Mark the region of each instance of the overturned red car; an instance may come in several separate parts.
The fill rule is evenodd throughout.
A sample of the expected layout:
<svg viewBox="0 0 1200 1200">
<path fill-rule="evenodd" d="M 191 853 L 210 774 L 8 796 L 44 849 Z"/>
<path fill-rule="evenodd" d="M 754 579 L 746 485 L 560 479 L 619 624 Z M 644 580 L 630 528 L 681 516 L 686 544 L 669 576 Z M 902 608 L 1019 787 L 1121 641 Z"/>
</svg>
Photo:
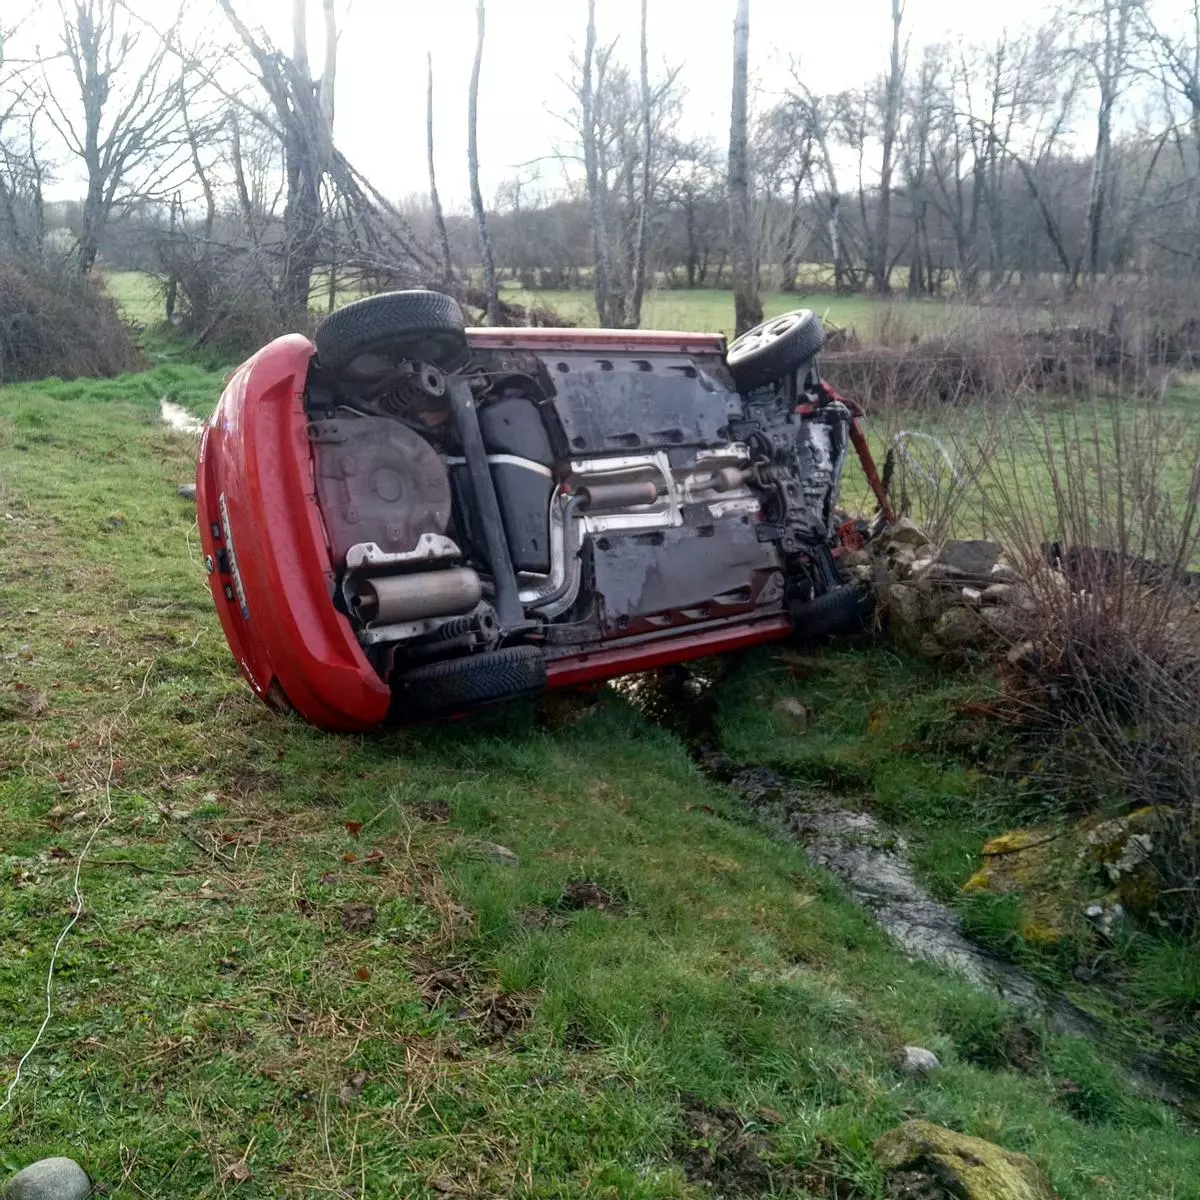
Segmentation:
<svg viewBox="0 0 1200 1200">
<path fill-rule="evenodd" d="M 799 634 L 816 637 L 862 621 L 865 598 L 838 575 L 835 505 L 847 451 L 856 447 L 884 504 L 854 409 L 820 378 L 816 360 L 826 335 L 815 313 L 800 310 L 767 322 L 727 347 L 721 335 L 613 330 L 467 328 L 453 298 L 431 291 L 401 291 L 360 300 L 328 316 L 310 339 L 291 334 L 266 346 L 235 372 L 201 438 L 196 498 L 206 566 L 225 635 L 246 679 L 263 700 L 327 730 L 358 731 L 425 720 L 549 688 L 576 685 Z"/>
</svg>

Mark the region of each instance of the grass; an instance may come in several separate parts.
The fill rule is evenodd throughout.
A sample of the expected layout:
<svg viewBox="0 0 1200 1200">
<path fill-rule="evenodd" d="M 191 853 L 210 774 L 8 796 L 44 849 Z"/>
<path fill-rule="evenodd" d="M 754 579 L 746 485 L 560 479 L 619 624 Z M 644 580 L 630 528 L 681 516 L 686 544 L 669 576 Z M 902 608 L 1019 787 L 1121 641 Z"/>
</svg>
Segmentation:
<svg viewBox="0 0 1200 1200">
<path fill-rule="evenodd" d="M 942 673 L 930 665 L 878 648 L 847 648 L 813 657 L 761 654 L 745 656 L 720 687 L 715 731 L 722 748 L 736 760 L 770 765 L 794 780 L 835 796 L 846 808 L 870 810 L 904 835 L 914 865 L 930 893 L 957 910 L 971 939 L 1014 961 L 1093 1014 L 1117 1044 L 1158 1049 L 1182 1073 L 1195 1079 L 1200 1058 L 1200 957 L 1196 944 L 1127 930 L 1110 943 L 1098 940 L 1083 913 L 1089 902 L 1106 899 L 1112 885 L 1086 854 L 1078 861 L 1069 853 L 1049 853 L 1027 888 L 1001 894 L 960 890 L 982 864 L 980 849 L 987 839 L 1015 829 L 1039 829 L 1039 839 L 1068 838 L 1062 846 L 1078 847 L 1080 838 L 1064 803 L 1059 775 L 1049 782 L 1042 773 L 1047 764 L 986 716 L 997 687 L 985 677 Z M 804 737 L 798 737 L 783 702 L 800 701 L 809 717 Z"/>
<path fill-rule="evenodd" d="M 861 295 L 839 295 L 823 291 L 808 293 L 765 292 L 762 296 L 765 317 L 769 318 L 797 308 L 811 308 L 838 325 L 854 327 L 867 335 L 887 313 L 922 331 L 935 329 L 952 306 L 944 301 L 911 301 L 901 298 L 887 300 Z M 698 289 L 659 289 L 649 293 L 644 303 L 642 326 L 652 329 L 720 332 L 733 337 L 733 295 L 731 289 Z M 525 290 L 513 286 L 503 290 L 506 300 L 549 308 L 582 325 L 595 324 L 595 305 L 590 291 Z"/>
<path fill-rule="evenodd" d="M 85 908 L 59 959 L 52 1022 L 0 1124 L 0 1166 L 7 1170 L 52 1152 L 74 1155 L 117 1197 L 362 1195 L 670 1198 L 744 1190 L 751 1171 L 754 1194 L 882 1197 L 884 1185 L 867 1149 L 902 1118 L 921 1115 L 1034 1155 L 1065 1197 L 1186 1196 L 1200 1177 L 1200 1147 L 1168 1109 L 1127 1096 L 1117 1075 L 1086 1046 L 1045 1035 L 1043 1055 L 1017 1073 L 997 1047 L 1012 1016 L 956 979 L 906 959 L 804 854 L 751 826 L 730 796 L 700 775 L 680 742 L 611 692 L 563 706 L 518 704 L 454 724 L 369 738 L 323 736 L 256 703 L 238 677 L 207 595 L 190 509 L 174 492 L 191 471 L 194 446 L 157 423 L 159 396 L 208 412 L 222 373 L 171 361 L 141 376 L 0 389 L 0 999 L 0 1085 L 6 1085 L 38 1026 L 50 950 L 69 913 L 73 863 L 108 810 L 82 874 Z M 893 748 L 890 811 L 947 813 L 969 778 L 908 761 Z M 888 1055 L 904 1043 L 929 1045 L 947 1065 L 924 1083 L 896 1076 Z M 724 730 L 738 751 L 769 751 L 731 692 Z M 731 1108 L 748 1150 L 726 1163 L 711 1133 L 713 1115 Z M 937 702 L 911 718 L 898 699 L 906 676 L 894 668 L 895 721 L 937 724 Z M 574 901 L 581 878 L 613 898 L 602 911 Z M 780 670 L 771 656 L 758 655 L 744 678 Z M 884 781 L 885 757 L 857 770 Z M 942 865 L 947 880 L 970 863 Z"/>
<path fill-rule="evenodd" d="M 903 298 L 884 300 L 868 296 L 837 296 L 825 290 L 809 294 L 769 292 L 763 294 L 764 311 L 767 318 L 799 307 L 812 307 L 838 324 L 854 326 L 866 335 L 888 314 L 908 327 L 922 331 L 936 329 L 953 305 L 944 301 L 909 301 Z M 649 329 L 676 329 L 722 332 L 732 337 L 733 303 L 731 290 L 700 288 L 692 289 L 657 289 L 646 297 L 642 324 Z M 129 319 L 147 328 L 163 320 L 163 301 L 151 276 L 138 271 L 110 272 L 106 285 Z M 513 302 L 551 308 L 581 325 L 595 325 L 594 299 L 589 291 L 527 291 L 507 285 L 503 297 Z M 326 285 L 314 284 L 314 310 L 324 313 L 326 305 Z M 345 293 L 343 303 L 357 298 L 357 293 Z"/>
</svg>

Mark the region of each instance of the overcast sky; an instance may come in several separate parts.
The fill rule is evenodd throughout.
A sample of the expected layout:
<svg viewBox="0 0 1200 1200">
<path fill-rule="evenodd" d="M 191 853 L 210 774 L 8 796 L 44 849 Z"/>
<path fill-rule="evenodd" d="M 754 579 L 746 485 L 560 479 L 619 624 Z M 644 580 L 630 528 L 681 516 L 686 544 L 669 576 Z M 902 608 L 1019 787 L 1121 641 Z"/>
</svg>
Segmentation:
<svg viewBox="0 0 1200 1200">
<path fill-rule="evenodd" d="M 341 25 L 335 137 L 343 151 L 390 196 L 427 190 L 424 135 L 426 50 L 434 51 L 437 160 L 440 188 L 448 205 L 466 205 L 466 97 L 475 39 L 474 0 L 349 0 L 338 8 Z M 563 81 L 570 73 L 570 54 L 583 45 L 586 0 L 487 0 L 487 32 L 481 83 L 479 129 L 482 184 L 487 197 L 520 166 L 548 156 L 567 139 L 562 119 L 570 103 Z M 888 52 L 890 0 L 751 0 L 750 58 L 755 84 L 764 98 L 786 86 L 790 58 L 799 57 L 807 82 L 818 92 L 859 85 L 885 67 Z M 648 0 L 651 74 L 667 63 L 682 66 L 684 133 L 713 135 L 721 144 L 728 136 L 734 0 Z M 1046 0 L 907 0 L 906 24 L 915 46 L 945 38 L 985 39 L 1049 15 Z M 597 0 L 598 34 L 604 42 L 616 36 L 630 65 L 637 62 L 639 0 Z M 242 0 L 242 11 L 252 13 L 286 46 L 290 0 Z M 314 63 L 320 62 L 320 4 L 310 0 Z M 551 161 L 542 164 L 547 183 L 557 183 L 562 170 Z"/>
</svg>

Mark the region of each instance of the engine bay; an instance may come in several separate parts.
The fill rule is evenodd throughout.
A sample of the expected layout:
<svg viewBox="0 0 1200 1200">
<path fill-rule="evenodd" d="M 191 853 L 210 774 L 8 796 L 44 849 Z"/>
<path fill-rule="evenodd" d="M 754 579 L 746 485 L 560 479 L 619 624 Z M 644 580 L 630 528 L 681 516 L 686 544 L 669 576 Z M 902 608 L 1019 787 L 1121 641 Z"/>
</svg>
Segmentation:
<svg viewBox="0 0 1200 1200">
<path fill-rule="evenodd" d="M 376 671 L 385 679 L 401 668 L 517 642 L 536 643 L 551 658 L 587 643 L 641 639 L 810 599 L 836 579 L 831 552 L 834 503 L 848 444 L 850 413 L 823 390 L 813 361 L 772 384 L 741 394 L 721 354 L 657 348 L 609 353 L 589 347 L 523 348 L 517 336 L 509 347 L 471 347 L 460 361 L 428 363 L 403 344 L 361 355 L 335 372 L 313 360 L 305 397 L 315 487 L 333 569 L 330 591 Z"/>
</svg>

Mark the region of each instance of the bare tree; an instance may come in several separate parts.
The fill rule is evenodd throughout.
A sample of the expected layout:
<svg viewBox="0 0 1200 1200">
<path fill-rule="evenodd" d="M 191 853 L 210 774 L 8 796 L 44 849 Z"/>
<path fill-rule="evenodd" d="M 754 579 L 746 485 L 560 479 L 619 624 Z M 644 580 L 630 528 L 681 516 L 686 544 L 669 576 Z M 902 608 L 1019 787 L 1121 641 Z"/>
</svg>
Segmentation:
<svg viewBox="0 0 1200 1200">
<path fill-rule="evenodd" d="M 735 319 L 735 333 L 739 335 L 760 323 L 763 318 L 753 246 L 752 218 L 749 189 L 748 146 L 748 78 L 749 0 L 738 0 L 734 28 L 734 60 L 728 169 L 730 232 L 733 272 Z"/>
<path fill-rule="evenodd" d="M 172 193 L 170 156 L 187 144 L 180 134 L 179 79 L 168 74 L 167 44 L 133 23 L 120 0 L 59 0 L 61 51 L 76 84 L 73 97 L 46 77 L 43 94 L 46 113 L 69 153 L 81 161 L 87 181 L 76 255 L 77 270 L 83 275 L 92 269 L 102 236 L 115 206 L 129 195 L 134 177 L 141 177 L 139 191 L 167 195 Z"/>
<path fill-rule="evenodd" d="M 1090 68 L 1098 95 L 1095 142 L 1089 187 L 1085 252 L 1087 278 L 1094 282 L 1100 269 L 1102 230 L 1112 187 L 1111 169 L 1112 127 L 1114 111 L 1127 81 L 1130 69 L 1131 32 L 1135 15 L 1141 5 L 1139 0 L 1098 0 L 1098 7 L 1088 15 L 1095 34 L 1083 45 L 1082 54 Z"/>
<path fill-rule="evenodd" d="M 640 19 L 640 91 L 641 97 L 642 155 L 636 238 L 631 295 L 630 322 L 635 327 L 640 326 L 646 279 L 646 265 L 652 173 L 652 99 L 648 63 L 647 20 L 647 0 L 642 0 Z"/>
<path fill-rule="evenodd" d="M 274 48 L 265 38 L 253 35 L 237 13 L 231 0 L 218 0 L 224 12 L 257 66 L 259 81 L 274 111 L 274 122 L 264 115 L 259 118 L 271 125 L 283 146 L 287 189 L 283 224 L 285 238 L 280 293 L 282 303 L 291 312 L 302 312 L 307 309 L 320 246 L 322 223 L 321 180 L 333 166 L 333 138 L 332 134 L 334 71 L 337 40 L 332 1 L 325 0 L 326 44 L 325 75 L 316 81 L 312 78 L 308 55 L 305 0 L 293 0 L 293 50 L 290 58 Z"/>
<path fill-rule="evenodd" d="M 471 193 L 476 225 L 478 245 L 483 267 L 489 325 L 500 325 L 499 297 L 495 266 L 487 225 L 487 217 L 480 185 L 477 139 L 477 116 L 478 94 L 485 30 L 485 0 L 477 0 L 477 41 L 470 83 L 468 122 L 468 163 Z"/>
<path fill-rule="evenodd" d="M 880 292 L 890 292 L 891 261 L 890 252 L 892 184 L 899 124 L 904 73 L 904 63 L 901 50 L 901 30 L 904 13 L 904 0 L 891 0 L 892 35 L 888 74 L 884 82 L 880 116 L 879 138 L 881 146 L 881 157 L 877 201 L 873 226 L 868 232 L 867 245 L 868 256 L 867 269 L 875 289 Z"/>
<path fill-rule="evenodd" d="M 601 77 L 610 52 L 602 51 L 598 56 L 596 42 L 595 0 L 588 0 L 584 56 L 582 61 L 579 88 L 581 107 L 581 135 L 590 212 L 593 250 L 593 287 L 598 324 L 604 328 L 613 324 L 610 306 L 612 268 L 604 199 L 596 116 L 596 86 L 594 78 L 598 57 Z"/>
<path fill-rule="evenodd" d="M 441 253 L 443 281 L 449 282 L 452 274 L 452 260 L 448 232 L 436 182 L 433 104 L 434 98 L 434 80 L 432 60 L 432 51 L 427 53 L 427 154 L 431 205 Z"/>
</svg>

